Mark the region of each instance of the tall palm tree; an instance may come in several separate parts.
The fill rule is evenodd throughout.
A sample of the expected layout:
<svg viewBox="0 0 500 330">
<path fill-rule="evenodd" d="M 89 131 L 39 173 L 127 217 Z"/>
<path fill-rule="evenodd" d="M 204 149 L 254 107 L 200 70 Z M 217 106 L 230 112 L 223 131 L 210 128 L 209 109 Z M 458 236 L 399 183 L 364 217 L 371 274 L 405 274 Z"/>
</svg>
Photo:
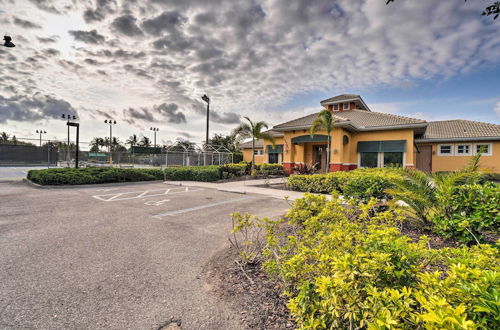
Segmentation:
<svg viewBox="0 0 500 330">
<path fill-rule="evenodd" d="M 143 136 L 140 141 L 139 144 L 144 147 L 150 147 L 151 145 L 151 141 L 147 136 Z"/>
<path fill-rule="evenodd" d="M 126 144 L 128 144 L 132 147 L 138 144 L 139 140 L 136 134 L 131 135 L 128 139 L 127 138 Z"/>
<path fill-rule="evenodd" d="M 262 132 L 262 128 L 268 128 L 267 123 L 263 121 L 255 122 L 251 121 L 248 117 L 244 117 L 249 123 L 242 123 L 234 130 L 233 135 L 248 138 L 252 138 L 252 162 L 251 169 L 254 170 L 255 160 L 255 152 L 254 154 L 255 146 L 255 141 L 259 139 L 269 140 L 272 144 L 273 148 L 275 147 L 275 142 L 274 137 L 270 134 L 266 132 Z"/>
<path fill-rule="evenodd" d="M 323 109 L 318 115 L 318 116 L 311 125 L 310 134 L 312 138 L 318 130 L 324 130 L 328 133 L 327 160 L 326 172 L 329 172 L 330 163 L 331 145 L 331 132 L 333 132 L 335 120 L 332 113 L 328 109 Z"/>
</svg>

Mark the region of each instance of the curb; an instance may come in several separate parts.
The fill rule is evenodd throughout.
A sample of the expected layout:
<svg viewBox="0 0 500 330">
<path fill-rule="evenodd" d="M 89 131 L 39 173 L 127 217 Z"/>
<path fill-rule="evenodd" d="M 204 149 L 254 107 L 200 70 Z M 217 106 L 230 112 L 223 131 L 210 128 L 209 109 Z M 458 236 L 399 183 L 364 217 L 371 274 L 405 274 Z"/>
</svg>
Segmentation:
<svg viewBox="0 0 500 330">
<path fill-rule="evenodd" d="M 25 177 L 22 181 L 27 184 L 39 189 L 74 189 L 81 188 L 104 187 L 122 186 L 127 185 L 136 185 L 150 183 L 158 184 L 163 183 L 166 181 L 160 180 L 146 181 L 124 182 L 100 183 L 93 184 L 77 185 L 42 185 L 35 183 Z"/>
</svg>

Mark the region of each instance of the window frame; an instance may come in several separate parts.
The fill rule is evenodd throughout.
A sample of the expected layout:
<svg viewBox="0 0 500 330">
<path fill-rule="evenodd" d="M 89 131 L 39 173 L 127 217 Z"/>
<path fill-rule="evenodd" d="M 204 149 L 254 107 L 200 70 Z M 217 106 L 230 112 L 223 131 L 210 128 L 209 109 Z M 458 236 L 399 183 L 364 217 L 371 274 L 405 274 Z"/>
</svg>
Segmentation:
<svg viewBox="0 0 500 330">
<path fill-rule="evenodd" d="M 493 150 L 493 144 L 491 143 L 475 143 L 473 146 L 473 153 L 475 156 L 478 152 L 478 146 L 488 146 L 488 152 L 483 153 L 482 156 L 492 156 Z"/>
<path fill-rule="evenodd" d="M 382 168 L 386 167 L 384 160 L 384 156 L 385 152 L 376 152 L 377 154 L 377 166 L 374 168 Z M 407 165 L 406 160 L 406 152 L 396 152 L 402 154 L 402 166 L 404 169 Z M 361 154 L 365 152 L 358 152 L 358 160 L 357 167 L 360 168 L 369 168 L 361 166 Z M 374 152 L 366 152 L 369 153 L 376 153 Z"/>
<path fill-rule="evenodd" d="M 343 110 L 349 110 L 350 108 L 350 104 L 348 103 L 343 103 Z M 347 108 L 346 106 L 347 104 Z"/>
<path fill-rule="evenodd" d="M 460 143 L 459 144 L 455 144 L 455 155 L 458 156 L 471 156 L 472 154 L 472 144 Z M 459 147 L 463 146 L 468 146 L 468 152 L 466 153 L 459 153 Z"/>
<path fill-rule="evenodd" d="M 333 111 L 339 111 L 339 104 L 334 104 L 333 107 Z"/>
<path fill-rule="evenodd" d="M 455 149 L 453 144 L 439 144 L 437 147 L 437 155 L 442 156 L 454 156 L 454 153 Z M 445 146 L 449 146 L 450 148 L 450 153 L 441 153 L 441 147 Z"/>
</svg>

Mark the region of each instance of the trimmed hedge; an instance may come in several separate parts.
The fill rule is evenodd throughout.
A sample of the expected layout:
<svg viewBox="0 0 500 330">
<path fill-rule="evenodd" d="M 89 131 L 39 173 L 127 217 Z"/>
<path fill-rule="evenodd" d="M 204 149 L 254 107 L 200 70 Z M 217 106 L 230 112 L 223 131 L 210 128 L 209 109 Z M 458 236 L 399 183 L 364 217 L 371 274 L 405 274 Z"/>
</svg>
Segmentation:
<svg viewBox="0 0 500 330">
<path fill-rule="evenodd" d="M 36 170 L 29 170 L 27 178 L 35 183 L 43 185 L 71 185 L 94 184 L 104 183 L 125 182 L 163 180 L 164 176 L 163 171 L 156 169 L 126 169 L 106 167 L 91 167 L 87 168 L 63 168 Z"/>
<path fill-rule="evenodd" d="M 395 169 L 385 168 L 378 169 L 360 169 L 347 172 L 343 171 L 332 172 L 325 174 L 303 175 L 293 175 L 288 178 L 287 185 L 290 189 L 304 192 L 325 193 L 337 192 L 349 198 L 355 198 L 366 203 L 372 197 L 379 199 L 390 199 L 391 197 L 385 190 L 392 187 L 395 180 L 401 180 L 401 176 Z"/>
<path fill-rule="evenodd" d="M 214 165 L 212 166 L 201 166 L 179 167 L 173 167 L 165 169 L 165 176 L 167 180 L 190 181 L 197 181 L 208 182 L 220 180 L 222 178 L 221 171 L 219 166 Z"/>
</svg>

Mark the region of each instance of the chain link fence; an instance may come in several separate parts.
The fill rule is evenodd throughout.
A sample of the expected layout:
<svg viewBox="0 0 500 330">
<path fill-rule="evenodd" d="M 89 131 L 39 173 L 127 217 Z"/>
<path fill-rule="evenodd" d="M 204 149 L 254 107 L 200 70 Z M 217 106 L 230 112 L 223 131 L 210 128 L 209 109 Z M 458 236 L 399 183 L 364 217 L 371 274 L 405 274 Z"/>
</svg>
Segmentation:
<svg viewBox="0 0 500 330">
<path fill-rule="evenodd" d="M 234 161 L 233 153 L 220 146 L 204 145 L 200 147 L 194 144 L 188 147 L 178 144 L 162 148 L 154 148 L 160 152 L 150 153 L 135 153 L 133 148 L 123 152 L 111 152 L 92 149 L 89 142 L 80 142 L 79 147 L 79 166 L 83 167 L 98 166 L 137 167 L 159 167 L 184 166 L 223 165 Z M 75 167 L 76 144 L 70 142 L 69 147 L 66 141 L 62 141 L 31 139 L 18 139 L 14 141 L 0 142 L 0 166 L 44 166 Z"/>
</svg>

